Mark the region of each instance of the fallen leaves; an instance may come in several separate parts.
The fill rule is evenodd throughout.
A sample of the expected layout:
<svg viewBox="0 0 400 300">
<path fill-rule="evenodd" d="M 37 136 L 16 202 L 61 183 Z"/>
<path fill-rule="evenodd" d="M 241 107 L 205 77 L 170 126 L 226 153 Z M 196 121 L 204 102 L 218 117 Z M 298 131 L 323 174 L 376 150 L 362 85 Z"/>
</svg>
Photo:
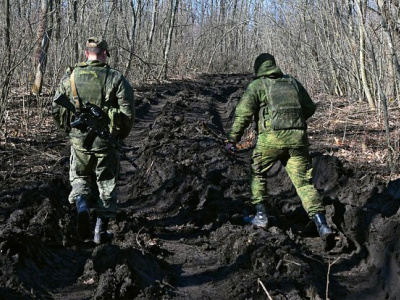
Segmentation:
<svg viewBox="0 0 400 300">
<path fill-rule="evenodd" d="M 308 121 L 311 144 L 311 150 L 322 152 L 342 158 L 352 164 L 357 168 L 368 168 L 383 176 L 396 176 L 391 171 L 389 167 L 389 150 L 386 139 L 386 130 L 382 116 L 375 111 L 368 110 L 368 103 L 355 101 L 347 98 L 324 95 L 315 97 L 318 107 L 316 114 Z M 398 154 L 400 148 L 400 124 L 396 121 L 400 119 L 400 110 L 394 109 L 389 112 L 390 137 L 393 160 L 393 164 L 398 169 L 394 171 L 399 172 Z"/>
</svg>

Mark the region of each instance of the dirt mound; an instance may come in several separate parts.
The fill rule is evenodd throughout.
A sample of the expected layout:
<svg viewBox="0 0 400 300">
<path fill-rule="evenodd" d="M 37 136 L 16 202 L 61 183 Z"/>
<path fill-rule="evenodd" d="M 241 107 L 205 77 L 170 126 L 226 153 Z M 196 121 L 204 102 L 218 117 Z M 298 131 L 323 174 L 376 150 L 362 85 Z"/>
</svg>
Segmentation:
<svg viewBox="0 0 400 300">
<path fill-rule="evenodd" d="M 74 207 L 66 201 L 69 192 L 68 171 L 69 146 L 50 129 L 32 139 L 11 139 L 0 145 L 2 182 L 0 196 L 0 299 L 266 299 L 268 293 L 272 299 L 392 299 L 399 296 L 399 228 L 400 184 L 398 180 L 385 184 L 368 165 L 354 165 L 322 148 L 313 148 L 314 183 L 323 197 L 328 219 L 337 234 L 336 246 L 329 252 L 324 251 L 322 241 L 318 238 L 315 226 L 307 217 L 283 166 L 278 164 L 269 172 L 270 200 L 268 204 L 269 229 L 263 230 L 244 224 L 242 217 L 254 212 L 249 200 L 249 166 L 253 135 L 250 128 L 236 156 L 229 158 L 223 150 L 225 131 L 230 128 L 234 109 L 247 83 L 251 80 L 250 75 L 230 75 L 207 76 L 191 81 L 176 81 L 168 84 L 141 86 L 136 89 L 137 118 L 134 130 L 125 142 L 126 154 L 136 158 L 137 170 L 123 159 L 119 187 L 119 214 L 110 224 L 115 237 L 111 244 L 97 246 L 90 241 L 77 240 L 75 231 L 76 217 Z M 322 131 L 312 131 L 312 140 L 323 141 Z M 315 121 L 310 127 L 318 127 Z"/>
</svg>

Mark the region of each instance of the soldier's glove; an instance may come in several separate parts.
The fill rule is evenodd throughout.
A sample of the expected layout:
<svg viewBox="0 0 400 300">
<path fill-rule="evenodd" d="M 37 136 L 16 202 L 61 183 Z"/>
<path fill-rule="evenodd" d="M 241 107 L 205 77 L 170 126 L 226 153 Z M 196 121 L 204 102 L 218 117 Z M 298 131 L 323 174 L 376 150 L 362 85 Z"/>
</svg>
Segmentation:
<svg viewBox="0 0 400 300">
<path fill-rule="evenodd" d="M 225 146 L 224 148 L 227 153 L 231 155 L 234 155 L 236 150 L 236 145 L 237 144 L 228 142 Z"/>
</svg>

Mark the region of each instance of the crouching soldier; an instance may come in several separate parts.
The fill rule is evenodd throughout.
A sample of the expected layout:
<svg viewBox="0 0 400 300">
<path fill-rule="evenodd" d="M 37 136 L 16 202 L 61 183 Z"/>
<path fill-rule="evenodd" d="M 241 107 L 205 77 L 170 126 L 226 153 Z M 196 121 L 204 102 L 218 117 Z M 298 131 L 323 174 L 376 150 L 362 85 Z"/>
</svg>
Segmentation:
<svg viewBox="0 0 400 300">
<path fill-rule="evenodd" d="M 91 179 L 95 179 L 99 195 L 96 200 L 95 209 L 97 219 L 94 234 L 94 243 L 99 244 L 111 241 L 113 234 L 107 230 L 110 218 L 114 218 L 117 211 L 117 203 L 116 186 L 120 163 L 119 153 L 115 147 L 105 139 L 92 132 L 91 128 L 84 123 L 80 124 L 79 116 L 83 116 L 82 112 L 89 107 L 94 107 L 98 108 L 97 114 L 106 116 L 99 121 L 117 141 L 126 138 L 130 132 L 134 121 L 134 101 L 133 90 L 127 80 L 120 72 L 112 68 L 106 63 L 106 59 L 110 56 L 107 42 L 101 38 L 92 37 L 87 40 L 85 54 L 87 61 L 79 63 L 72 68 L 68 68 L 57 88 L 52 107 L 52 115 L 59 128 L 65 132 L 71 145 L 70 168 L 69 177 L 72 188 L 69 198 L 69 202 L 76 205 L 77 213 L 77 231 L 80 238 L 86 239 L 91 235 L 89 202 L 92 196 L 91 185 Z M 75 109 L 67 109 L 56 101 L 61 96 L 68 99 Z"/>
<path fill-rule="evenodd" d="M 257 57 L 254 64 L 255 80 L 250 83 L 241 98 L 236 108 L 234 122 L 228 136 L 228 142 L 224 148 L 228 153 L 233 154 L 237 142 L 239 142 L 245 130 L 253 119 L 257 122 L 258 140 L 252 155 L 251 176 L 251 186 L 252 202 L 255 206 L 256 212 L 255 216 L 245 220 L 258 227 L 267 227 L 268 219 L 264 204 L 267 199 L 267 173 L 277 160 L 283 163 L 309 217 L 315 221 L 320 236 L 330 245 L 326 246 L 330 248 L 334 242 L 334 235 L 327 223 L 324 213 L 324 208 L 318 192 L 312 184 L 311 179 L 312 168 L 309 153 L 309 145 L 306 120 L 314 114 L 316 106 L 305 89 L 296 79 L 289 75 L 284 75 L 276 65 L 274 57 L 270 54 L 264 53 Z"/>
</svg>

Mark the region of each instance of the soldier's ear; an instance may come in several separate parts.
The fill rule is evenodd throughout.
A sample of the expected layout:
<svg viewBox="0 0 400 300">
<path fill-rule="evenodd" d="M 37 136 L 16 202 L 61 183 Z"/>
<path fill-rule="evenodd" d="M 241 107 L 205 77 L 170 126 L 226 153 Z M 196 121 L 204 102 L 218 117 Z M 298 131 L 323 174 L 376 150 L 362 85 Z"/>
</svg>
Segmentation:
<svg viewBox="0 0 400 300">
<path fill-rule="evenodd" d="M 88 58 L 89 54 L 88 50 L 86 48 L 85 53 L 86 58 Z"/>
</svg>

